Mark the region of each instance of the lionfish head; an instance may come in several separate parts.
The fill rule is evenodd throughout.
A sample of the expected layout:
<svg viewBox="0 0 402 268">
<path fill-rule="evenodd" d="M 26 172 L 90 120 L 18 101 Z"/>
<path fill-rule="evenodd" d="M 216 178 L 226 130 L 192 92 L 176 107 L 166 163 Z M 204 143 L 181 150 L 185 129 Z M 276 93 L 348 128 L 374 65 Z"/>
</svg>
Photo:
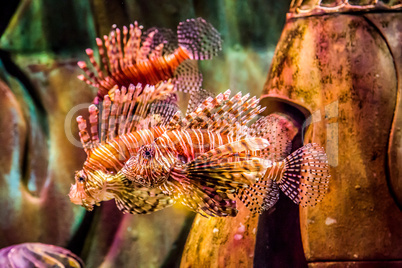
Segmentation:
<svg viewBox="0 0 402 268">
<path fill-rule="evenodd" d="M 161 154 L 156 148 L 155 144 L 150 144 L 148 145 L 143 145 L 139 150 L 137 154 L 129 159 L 125 164 L 121 171 L 128 179 L 144 187 L 153 188 L 158 186 L 165 182 L 169 174 L 171 164 L 167 161 L 167 158 L 162 156 Z"/>
<path fill-rule="evenodd" d="M 75 184 L 71 185 L 69 196 L 71 202 L 75 204 L 83 206 L 87 210 L 92 212 L 94 205 L 99 205 L 99 202 L 104 200 L 100 195 L 105 192 L 104 189 L 104 183 L 102 183 L 103 179 L 98 173 L 86 172 L 84 170 L 80 170 L 75 173 Z"/>
</svg>

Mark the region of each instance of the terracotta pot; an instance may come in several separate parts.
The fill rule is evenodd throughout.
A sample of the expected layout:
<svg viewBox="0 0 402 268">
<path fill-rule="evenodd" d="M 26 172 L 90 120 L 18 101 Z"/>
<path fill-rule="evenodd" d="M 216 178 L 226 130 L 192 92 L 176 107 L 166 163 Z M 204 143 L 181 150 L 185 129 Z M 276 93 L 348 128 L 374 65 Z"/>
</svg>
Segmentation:
<svg viewBox="0 0 402 268">
<path fill-rule="evenodd" d="M 316 1 L 294 1 L 281 37 L 278 44 L 263 93 L 264 102 L 267 106 L 282 103 L 289 107 L 293 106 L 309 119 L 301 123 L 304 143 L 315 142 L 325 146 L 331 167 L 330 191 L 322 203 L 313 208 L 300 208 L 302 238 L 306 258 L 312 267 L 329 267 L 326 261 L 346 261 L 345 265 L 359 266 L 360 261 L 381 260 L 382 265 L 389 260 L 397 261 L 388 265 L 402 265 L 402 214 L 400 209 L 402 202 L 402 157 L 400 128 L 402 124 L 401 97 L 402 83 L 402 15 L 400 2 L 385 4 L 358 3 L 354 6 L 336 1 L 321 1 L 329 5 L 320 4 Z M 385 9 L 385 13 L 377 13 Z"/>
</svg>

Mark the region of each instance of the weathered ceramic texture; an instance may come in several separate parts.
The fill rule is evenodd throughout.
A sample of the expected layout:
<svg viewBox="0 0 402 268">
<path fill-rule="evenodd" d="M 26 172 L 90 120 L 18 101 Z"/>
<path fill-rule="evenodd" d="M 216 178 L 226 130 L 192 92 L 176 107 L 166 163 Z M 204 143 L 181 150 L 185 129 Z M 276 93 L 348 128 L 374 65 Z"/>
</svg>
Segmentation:
<svg viewBox="0 0 402 268">
<path fill-rule="evenodd" d="M 81 259 L 70 251 L 63 248 L 51 245 L 38 243 L 24 243 L 22 244 L 14 245 L 0 250 L 0 267 L 44 267 L 67 268 L 78 268 L 85 267 Z"/>
<path fill-rule="evenodd" d="M 372 260 L 401 259 L 402 245 L 402 214 L 395 201 L 388 186 L 388 174 L 392 174 L 390 184 L 393 190 L 399 190 L 401 178 L 396 170 L 401 168 L 399 129 L 400 125 L 400 57 L 401 45 L 400 32 L 402 13 L 385 13 L 380 15 L 350 15 L 342 14 L 317 16 L 288 20 L 278 44 L 263 93 L 267 100 L 273 97 L 300 107 L 312 114 L 312 122 L 304 138 L 305 142 L 316 142 L 326 147 L 331 170 L 330 190 L 323 202 L 314 208 L 301 208 L 301 232 L 307 261 L 332 260 Z M 390 148 L 391 156 L 387 153 L 391 134 L 391 142 L 397 148 Z M 387 169 L 388 160 L 393 161 Z"/>
<path fill-rule="evenodd" d="M 293 0 L 290 6 L 288 17 L 296 17 L 316 15 L 325 13 L 326 14 L 332 13 L 347 12 L 365 12 L 375 10 L 386 11 L 393 11 L 402 8 L 402 0 Z"/>
<path fill-rule="evenodd" d="M 194 222 L 186 244 L 181 263 L 181 268 L 194 267 L 253 267 L 254 251 L 258 221 L 258 215 L 251 215 L 247 208 L 240 204 L 238 216 L 231 218 L 205 218 L 198 215 Z"/>
<path fill-rule="evenodd" d="M 354 261 L 346 262 L 342 261 L 339 261 L 335 262 L 318 262 L 309 264 L 309 268 L 340 268 L 338 267 L 347 268 L 381 268 L 388 267 L 386 268 L 398 267 L 402 267 L 402 261 Z"/>
</svg>

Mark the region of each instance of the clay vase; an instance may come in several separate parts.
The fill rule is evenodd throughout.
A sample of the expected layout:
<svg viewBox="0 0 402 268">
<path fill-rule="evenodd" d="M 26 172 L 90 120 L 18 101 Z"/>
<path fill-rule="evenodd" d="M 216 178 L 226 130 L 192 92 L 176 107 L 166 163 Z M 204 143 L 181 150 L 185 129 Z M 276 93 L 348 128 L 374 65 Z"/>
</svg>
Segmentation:
<svg viewBox="0 0 402 268">
<path fill-rule="evenodd" d="M 293 1 L 286 23 L 277 47 L 263 92 L 263 103 L 273 112 L 278 107 L 294 107 L 308 120 L 300 123 L 303 143 L 317 142 L 326 148 L 331 168 L 330 190 L 323 202 L 314 208 L 300 208 L 300 225 L 305 256 L 310 267 L 331 267 L 335 265 L 351 267 L 396 267 L 402 265 L 402 171 L 402 153 L 400 129 L 402 125 L 401 97 L 402 83 L 402 1 Z"/>
</svg>

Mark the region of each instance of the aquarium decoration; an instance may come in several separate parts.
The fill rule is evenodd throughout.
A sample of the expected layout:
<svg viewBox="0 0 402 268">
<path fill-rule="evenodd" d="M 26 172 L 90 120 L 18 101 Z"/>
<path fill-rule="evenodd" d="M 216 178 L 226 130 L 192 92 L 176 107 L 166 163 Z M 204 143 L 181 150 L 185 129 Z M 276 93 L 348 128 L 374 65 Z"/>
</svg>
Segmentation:
<svg viewBox="0 0 402 268">
<path fill-rule="evenodd" d="M 57 246 L 39 243 L 23 243 L 4 248 L 0 250 L 0 267 L 18 267 L 22 268 L 29 267 L 43 267 L 66 268 L 84 268 L 84 263 L 80 258 L 68 250 Z"/>
</svg>

